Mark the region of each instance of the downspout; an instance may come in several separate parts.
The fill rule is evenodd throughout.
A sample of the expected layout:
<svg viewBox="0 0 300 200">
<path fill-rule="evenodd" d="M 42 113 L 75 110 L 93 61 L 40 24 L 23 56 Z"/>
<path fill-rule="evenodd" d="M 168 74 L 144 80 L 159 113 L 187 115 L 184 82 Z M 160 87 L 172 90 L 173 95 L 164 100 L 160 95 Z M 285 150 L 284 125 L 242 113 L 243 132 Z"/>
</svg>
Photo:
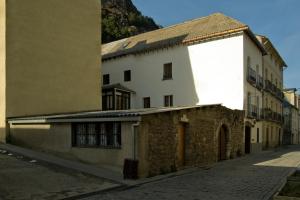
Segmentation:
<svg viewBox="0 0 300 200">
<path fill-rule="evenodd" d="M 133 136 L 133 153 L 132 151 L 133 155 L 133 160 L 137 160 L 137 144 L 138 132 L 138 128 L 140 125 L 140 121 L 136 121 L 138 122 L 134 124 L 132 124 Z"/>
</svg>

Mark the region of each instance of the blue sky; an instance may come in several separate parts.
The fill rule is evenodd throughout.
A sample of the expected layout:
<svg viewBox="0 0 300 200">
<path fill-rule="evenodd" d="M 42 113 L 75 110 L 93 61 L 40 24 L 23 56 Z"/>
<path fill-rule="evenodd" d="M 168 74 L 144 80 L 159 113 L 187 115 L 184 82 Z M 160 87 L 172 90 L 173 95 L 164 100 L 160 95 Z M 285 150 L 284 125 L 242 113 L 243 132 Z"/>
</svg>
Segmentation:
<svg viewBox="0 0 300 200">
<path fill-rule="evenodd" d="M 285 87 L 295 87 L 300 89 L 300 4 L 300 0 L 251 0 L 247 1 L 243 0 L 183 0 L 179 1 L 173 0 L 132 0 L 135 5 L 144 15 L 152 17 L 157 23 L 165 27 L 174 24 L 211 14 L 215 12 L 221 12 L 242 22 L 250 26 L 251 30 L 255 33 L 265 35 L 270 39 L 289 67 L 284 72 L 284 83 Z"/>
</svg>

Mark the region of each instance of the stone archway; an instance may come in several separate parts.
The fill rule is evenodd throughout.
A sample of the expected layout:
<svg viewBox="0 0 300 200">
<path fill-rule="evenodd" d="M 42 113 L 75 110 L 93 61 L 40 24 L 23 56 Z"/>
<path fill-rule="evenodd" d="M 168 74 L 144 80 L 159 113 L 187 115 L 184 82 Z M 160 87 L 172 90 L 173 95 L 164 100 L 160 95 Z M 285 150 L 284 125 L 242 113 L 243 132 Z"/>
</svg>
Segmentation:
<svg viewBox="0 0 300 200">
<path fill-rule="evenodd" d="M 218 161 L 220 161 L 224 160 L 229 159 L 230 155 L 230 135 L 228 126 L 227 126 L 224 124 L 222 124 L 219 129 L 218 134 Z"/>
</svg>

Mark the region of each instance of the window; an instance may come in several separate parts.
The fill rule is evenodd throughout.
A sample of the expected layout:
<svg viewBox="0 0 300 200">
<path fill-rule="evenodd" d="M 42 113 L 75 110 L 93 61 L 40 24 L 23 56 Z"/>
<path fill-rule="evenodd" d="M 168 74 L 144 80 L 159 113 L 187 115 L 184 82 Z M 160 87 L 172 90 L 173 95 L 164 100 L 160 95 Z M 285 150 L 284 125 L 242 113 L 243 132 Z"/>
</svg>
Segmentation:
<svg viewBox="0 0 300 200">
<path fill-rule="evenodd" d="M 273 83 L 273 74 L 271 72 L 271 83 Z"/>
<path fill-rule="evenodd" d="M 173 106 L 173 95 L 166 95 L 168 96 L 164 96 L 164 105 L 165 107 L 169 107 Z"/>
<path fill-rule="evenodd" d="M 102 109 L 105 110 L 113 110 L 114 108 L 114 96 L 112 91 L 106 91 L 104 92 L 103 90 L 102 95 Z"/>
<path fill-rule="evenodd" d="M 172 78 L 172 63 L 166 63 L 165 65 L 164 63 L 163 80 L 173 79 Z"/>
<path fill-rule="evenodd" d="M 131 81 L 131 70 L 128 70 L 124 71 L 124 81 L 126 82 Z"/>
<path fill-rule="evenodd" d="M 113 88 L 114 89 L 102 90 L 102 109 L 105 110 L 126 110 L 130 109 L 130 103 L 131 105 L 130 99 L 131 97 L 130 92 L 127 92 Z"/>
<path fill-rule="evenodd" d="M 259 129 L 258 127 L 257 129 L 257 143 L 261 142 L 260 141 L 259 138 L 260 140 L 259 136 L 260 138 Z"/>
<path fill-rule="evenodd" d="M 104 74 L 103 77 L 103 85 L 111 84 L 110 83 L 110 78 L 109 74 Z"/>
<path fill-rule="evenodd" d="M 265 79 L 268 79 L 268 69 L 265 69 Z"/>
<path fill-rule="evenodd" d="M 250 68 L 251 66 L 251 59 L 248 55 L 247 60 L 247 67 Z"/>
<path fill-rule="evenodd" d="M 151 107 L 150 98 L 151 97 L 147 97 L 143 98 L 143 100 L 144 108 L 150 108 Z"/>
<path fill-rule="evenodd" d="M 119 110 L 126 110 L 130 109 L 130 93 L 116 91 L 115 93 L 116 103 L 116 108 L 114 109 Z"/>
<path fill-rule="evenodd" d="M 121 146 L 121 123 L 119 122 L 105 122 L 101 123 L 73 123 L 72 126 L 72 146 L 81 147 L 101 147 L 120 148 Z"/>
</svg>

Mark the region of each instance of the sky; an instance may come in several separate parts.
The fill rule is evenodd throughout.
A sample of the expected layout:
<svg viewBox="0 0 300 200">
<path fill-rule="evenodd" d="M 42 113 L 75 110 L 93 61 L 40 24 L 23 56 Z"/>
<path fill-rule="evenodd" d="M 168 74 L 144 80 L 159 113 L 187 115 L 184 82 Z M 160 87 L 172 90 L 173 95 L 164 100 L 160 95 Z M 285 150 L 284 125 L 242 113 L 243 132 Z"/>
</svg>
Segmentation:
<svg viewBox="0 0 300 200">
<path fill-rule="evenodd" d="M 284 71 L 284 87 L 289 88 L 300 88 L 300 0 L 179 0 L 131 0 L 134 4 L 142 13 L 142 14 L 153 18 L 157 24 L 161 25 L 164 27 L 197 18 L 209 15 L 216 12 L 220 12 L 226 15 L 236 19 L 249 26 L 254 33 L 267 36 L 271 41 L 288 66 Z"/>
</svg>

